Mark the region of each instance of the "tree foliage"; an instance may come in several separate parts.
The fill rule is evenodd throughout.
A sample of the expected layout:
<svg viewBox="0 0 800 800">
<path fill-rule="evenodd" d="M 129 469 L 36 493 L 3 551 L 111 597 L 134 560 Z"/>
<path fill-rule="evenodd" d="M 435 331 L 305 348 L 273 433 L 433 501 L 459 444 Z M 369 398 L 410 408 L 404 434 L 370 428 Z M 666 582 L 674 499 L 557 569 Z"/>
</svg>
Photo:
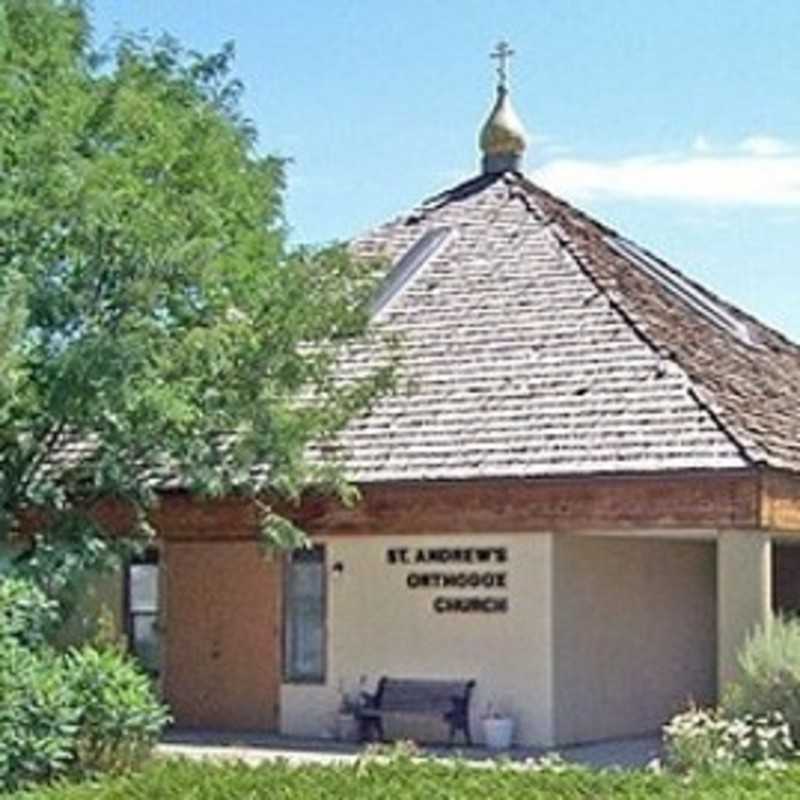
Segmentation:
<svg viewBox="0 0 800 800">
<path fill-rule="evenodd" d="M 111 497 L 138 510 L 130 534 L 147 532 L 147 511 L 156 502 L 158 486 L 179 486 L 211 497 L 237 492 L 261 499 L 267 490 L 295 499 L 309 486 L 347 492 L 338 465 L 308 458 L 309 443 L 327 441 L 389 384 L 392 360 L 345 381 L 336 367 L 356 336 L 364 347 L 365 307 L 372 283 L 371 270 L 352 262 L 343 248 L 289 248 L 283 211 L 284 161 L 258 155 L 254 130 L 240 110 L 241 85 L 231 78 L 232 48 L 207 56 L 185 51 L 175 40 L 119 36 L 103 55 L 93 49 L 84 4 L 68 0 L 0 0 L 0 514 L 0 542 L 12 534 L 24 509 L 37 509 L 38 572 L 57 572 L 65 557 L 53 543 L 93 544 L 92 560 L 107 557 L 95 508 Z M 265 528 L 285 543 L 296 544 L 296 531 L 264 502 L 261 507 Z"/>
</svg>

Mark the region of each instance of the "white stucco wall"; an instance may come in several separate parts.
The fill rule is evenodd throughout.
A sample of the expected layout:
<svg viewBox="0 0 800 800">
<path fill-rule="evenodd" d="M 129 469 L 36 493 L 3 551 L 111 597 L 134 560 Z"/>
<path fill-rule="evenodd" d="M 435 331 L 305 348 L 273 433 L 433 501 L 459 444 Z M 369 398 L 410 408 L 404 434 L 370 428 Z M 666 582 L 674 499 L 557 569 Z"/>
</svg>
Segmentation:
<svg viewBox="0 0 800 800">
<path fill-rule="evenodd" d="M 674 714 L 686 708 L 690 700 L 702 705 L 714 702 L 716 687 L 716 574 L 714 542 L 559 535 L 555 542 L 554 557 L 555 593 L 554 636 L 556 733 L 559 745 L 655 732 Z"/>
<path fill-rule="evenodd" d="M 340 684 L 350 691 L 356 689 L 363 674 L 371 691 L 380 676 L 477 679 L 471 707 L 473 738 L 481 740 L 479 717 L 489 703 L 512 714 L 516 722 L 516 743 L 546 745 L 553 743 L 552 604 L 552 572 L 553 542 L 551 534 L 475 535 L 462 536 L 337 537 L 326 540 L 328 584 L 327 681 L 321 686 L 283 684 L 281 692 L 281 731 L 290 735 L 318 736 L 334 729 Z M 405 548 L 412 563 L 418 549 L 506 548 L 507 562 L 482 564 L 388 564 L 387 551 Z M 408 574 L 412 573 L 506 572 L 507 589 L 431 588 L 408 589 Z M 433 599 L 439 597 L 507 597 L 507 613 L 435 613 Z M 424 740 L 441 738 L 447 734 L 444 724 L 405 719 L 401 725 L 387 724 L 387 734 Z M 337 561 L 344 567 L 340 575 L 331 571 Z"/>
<path fill-rule="evenodd" d="M 727 530 L 718 532 L 717 549 L 718 662 L 717 667 L 719 695 L 723 693 L 730 682 L 735 681 L 740 677 L 738 658 L 740 650 L 756 629 L 768 626 L 772 612 L 773 590 L 772 586 L 773 570 L 772 544 L 769 536 L 762 531 Z"/>
</svg>

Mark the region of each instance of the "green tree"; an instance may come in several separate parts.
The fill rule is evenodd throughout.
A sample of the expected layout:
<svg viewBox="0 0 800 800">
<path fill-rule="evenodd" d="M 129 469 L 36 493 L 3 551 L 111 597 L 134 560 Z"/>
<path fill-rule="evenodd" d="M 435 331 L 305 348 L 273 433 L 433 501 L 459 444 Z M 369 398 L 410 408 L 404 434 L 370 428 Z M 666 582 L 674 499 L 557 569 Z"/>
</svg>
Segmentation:
<svg viewBox="0 0 800 800">
<path fill-rule="evenodd" d="M 147 535 L 147 513 L 158 500 L 158 487 L 172 482 L 209 497 L 238 492 L 259 502 L 266 536 L 284 547 L 297 544 L 303 535 L 268 506 L 267 492 L 295 500 L 308 486 L 349 496 L 338 465 L 308 457 L 310 443 L 327 441 L 390 384 L 391 355 L 379 366 L 345 380 L 337 367 L 348 347 L 367 347 L 365 310 L 374 271 L 352 262 L 343 248 L 289 248 L 283 211 L 284 161 L 257 155 L 254 129 L 240 111 L 241 84 L 231 78 L 232 47 L 207 57 L 184 50 L 175 40 L 120 36 L 102 57 L 93 48 L 84 4 L 68 0 L 0 0 L 0 542 L 12 536 L 24 509 L 37 509 L 36 538 L 27 565 L 57 585 L 78 568 L 100 563 L 112 554 L 94 510 L 111 497 L 136 510 L 130 536 Z"/>
</svg>

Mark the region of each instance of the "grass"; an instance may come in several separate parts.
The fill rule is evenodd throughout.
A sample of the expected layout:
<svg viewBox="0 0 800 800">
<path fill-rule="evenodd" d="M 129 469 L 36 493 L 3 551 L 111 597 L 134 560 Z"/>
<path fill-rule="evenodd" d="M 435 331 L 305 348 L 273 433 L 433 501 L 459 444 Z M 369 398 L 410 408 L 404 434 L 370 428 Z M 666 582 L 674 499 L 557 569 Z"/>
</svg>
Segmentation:
<svg viewBox="0 0 800 800">
<path fill-rule="evenodd" d="M 457 762 L 414 761 L 403 757 L 385 760 L 363 759 L 353 765 L 320 766 L 316 765 L 291 766 L 281 762 L 252 767 L 239 763 L 194 762 L 183 760 L 157 760 L 134 774 L 78 784 L 62 784 L 7 796 L 6 800 L 139 800 L 254 800 L 265 797 L 271 800 L 311 800 L 337 798 L 352 800 L 483 800 L 601 800 L 605 798 L 683 800 L 751 798 L 755 800 L 800 797 L 800 765 L 777 771 L 747 769 L 688 778 L 642 770 L 603 771 L 561 766 L 535 771 L 502 764 L 496 767 L 476 767 Z"/>
</svg>

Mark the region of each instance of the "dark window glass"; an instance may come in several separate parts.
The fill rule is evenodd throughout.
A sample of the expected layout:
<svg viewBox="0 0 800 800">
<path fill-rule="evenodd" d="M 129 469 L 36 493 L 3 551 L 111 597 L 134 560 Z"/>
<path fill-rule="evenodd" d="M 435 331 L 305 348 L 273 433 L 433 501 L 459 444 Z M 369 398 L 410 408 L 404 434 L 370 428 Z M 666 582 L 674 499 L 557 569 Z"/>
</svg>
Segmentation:
<svg viewBox="0 0 800 800">
<path fill-rule="evenodd" d="M 323 548 L 317 546 L 311 549 L 295 551 L 288 559 L 285 584 L 284 645 L 284 679 L 289 682 L 325 682 L 325 626 L 326 600 L 325 561 Z"/>
<path fill-rule="evenodd" d="M 160 641 L 158 621 L 159 606 L 158 565 L 156 552 L 148 552 L 144 558 L 129 565 L 127 575 L 127 628 L 131 650 L 148 672 L 157 676 L 160 666 Z"/>
</svg>

